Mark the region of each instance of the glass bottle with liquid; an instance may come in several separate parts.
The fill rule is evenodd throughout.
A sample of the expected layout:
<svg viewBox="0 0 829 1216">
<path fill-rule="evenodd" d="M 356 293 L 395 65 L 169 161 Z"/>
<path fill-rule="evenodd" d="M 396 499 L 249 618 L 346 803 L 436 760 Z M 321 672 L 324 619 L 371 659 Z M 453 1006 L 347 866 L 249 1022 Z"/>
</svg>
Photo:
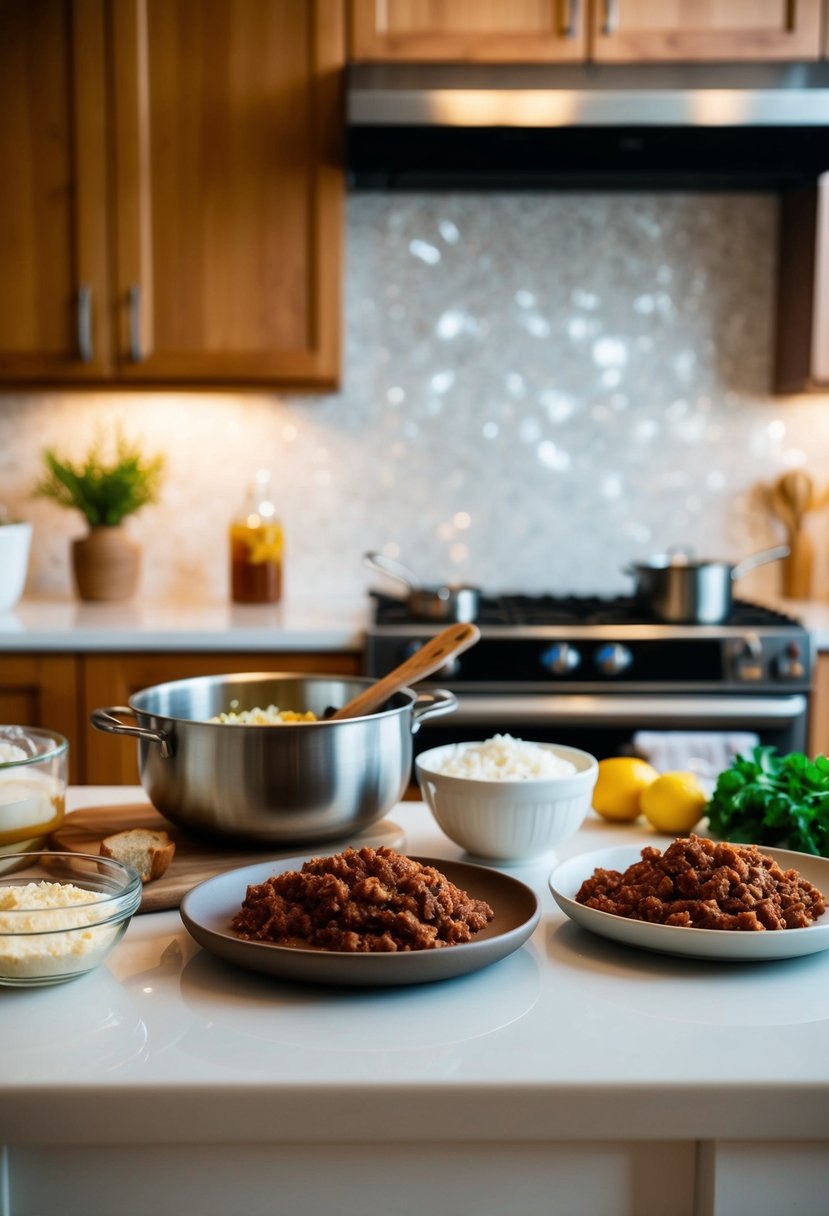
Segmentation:
<svg viewBox="0 0 829 1216">
<path fill-rule="evenodd" d="M 242 604 L 275 603 L 280 601 L 282 592 L 283 544 L 284 540 L 282 524 L 277 517 L 270 490 L 270 472 L 261 469 L 249 486 L 247 498 L 243 508 L 230 524 L 231 595 L 233 602 Z"/>
</svg>

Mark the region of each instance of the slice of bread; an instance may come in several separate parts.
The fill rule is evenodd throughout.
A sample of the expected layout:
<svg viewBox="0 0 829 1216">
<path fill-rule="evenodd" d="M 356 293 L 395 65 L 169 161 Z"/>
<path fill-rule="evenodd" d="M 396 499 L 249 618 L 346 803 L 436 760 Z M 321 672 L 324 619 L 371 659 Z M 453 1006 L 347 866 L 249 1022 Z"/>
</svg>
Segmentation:
<svg viewBox="0 0 829 1216">
<path fill-rule="evenodd" d="M 165 831 L 135 828 L 125 830 L 106 837 L 100 843 L 100 855 L 121 861 L 132 866 L 139 872 L 142 883 L 150 882 L 162 876 L 169 866 L 175 851 L 175 844 Z"/>
</svg>

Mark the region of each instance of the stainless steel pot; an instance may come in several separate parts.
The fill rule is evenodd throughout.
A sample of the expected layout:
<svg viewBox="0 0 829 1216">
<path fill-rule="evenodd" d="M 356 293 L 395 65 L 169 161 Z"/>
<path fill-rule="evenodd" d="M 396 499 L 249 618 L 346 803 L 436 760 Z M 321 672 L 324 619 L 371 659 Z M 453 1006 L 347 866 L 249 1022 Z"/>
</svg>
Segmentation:
<svg viewBox="0 0 829 1216">
<path fill-rule="evenodd" d="M 127 706 L 96 709 L 91 715 L 92 726 L 105 733 L 137 738 L 140 782 L 153 805 L 173 822 L 190 830 L 246 841 L 289 846 L 347 838 L 377 821 L 401 798 L 411 777 L 412 737 L 425 719 L 454 711 L 457 701 L 451 692 L 439 690 L 417 693 L 408 688 L 396 693 L 382 710 L 360 718 L 267 726 L 212 723 L 209 719 L 222 712 L 275 705 L 282 710 L 311 710 L 321 719 L 329 706 L 340 707 L 371 684 L 371 680 L 275 673 L 245 673 L 178 680 L 136 692 Z M 129 715 L 134 725 L 119 720 Z"/>
<path fill-rule="evenodd" d="M 659 621 L 673 623 L 718 624 L 728 619 L 733 605 L 733 584 L 752 568 L 786 557 L 789 553 L 788 546 L 777 546 L 751 555 L 734 565 L 721 561 L 696 559 L 686 550 L 675 549 L 641 563 L 632 564 L 624 570 L 636 580 L 635 597 Z"/>
<path fill-rule="evenodd" d="M 420 583 L 415 574 L 402 564 L 375 551 L 364 554 L 364 561 L 370 567 L 402 584 L 407 588 L 408 594 L 405 600 L 409 611 L 414 618 L 428 621 L 470 623 L 477 619 L 480 606 L 481 592 L 477 587 L 466 585 L 425 586 Z"/>
</svg>

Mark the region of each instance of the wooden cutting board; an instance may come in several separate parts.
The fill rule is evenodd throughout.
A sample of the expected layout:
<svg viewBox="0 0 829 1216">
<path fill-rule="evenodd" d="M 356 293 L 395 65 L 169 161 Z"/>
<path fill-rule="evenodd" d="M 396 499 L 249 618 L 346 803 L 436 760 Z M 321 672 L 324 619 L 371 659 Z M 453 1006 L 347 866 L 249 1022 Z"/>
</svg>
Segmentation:
<svg viewBox="0 0 829 1216">
<path fill-rule="evenodd" d="M 167 831 L 176 846 L 175 854 L 168 869 L 162 877 L 144 885 L 139 913 L 176 909 L 185 893 L 202 881 L 224 871 L 283 857 L 339 852 L 348 845 L 375 848 L 385 845 L 400 851 L 405 843 L 405 834 L 399 826 L 388 820 L 382 820 L 360 834 L 339 843 L 292 847 L 288 849 L 246 846 L 244 850 L 192 837 L 165 818 L 146 802 L 134 804 L 85 808 L 70 813 L 50 838 L 50 848 L 55 851 L 97 854 L 103 837 L 132 828 L 144 828 Z"/>
</svg>

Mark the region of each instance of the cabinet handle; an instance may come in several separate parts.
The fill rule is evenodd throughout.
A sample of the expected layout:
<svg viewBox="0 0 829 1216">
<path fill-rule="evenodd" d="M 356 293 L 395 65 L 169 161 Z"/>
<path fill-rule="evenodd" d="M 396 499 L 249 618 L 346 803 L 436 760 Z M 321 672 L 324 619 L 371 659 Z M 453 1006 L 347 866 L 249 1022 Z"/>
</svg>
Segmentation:
<svg viewBox="0 0 829 1216">
<path fill-rule="evenodd" d="M 605 0 L 604 11 L 604 20 L 601 33 L 605 36 L 612 36 L 616 31 L 618 24 L 618 17 L 617 4 L 616 0 Z"/>
<path fill-rule="evenodd" d="M 576 37 L 577 29 L 578 7 L 578 0 L 564 0 L 563 8 L 564 14 L 561 29 L 561 36 L 565 38 L 572 38 Z"/>
<path fill-rule="evenodd" d="M 87 284 L 81 284 L 78 290 L 77 309 L 77 335 L 79 355 L 82 362 L 89 363 L 93 358 L 92 321 L 92 296 L 91 287 Z"/>
<path fill-rule="evenodd" d="M 139 285 L 132 285 L 129 289 L 130 333 L 130 357 L 133 362 L 141 362 L 143 358 L 141 343 L 140 320 L 141 290 Z"/>
<path fill-rule="evenodd" d="M 829 342 L 827 338 L 827 320 L 829 316 L 829 172 L 824 172 L 817 179 L 817 205 L 814 260 L 812 342 L 813 355 L 811 372 L 814 379 L 819 382 L 825 382 L 829 373 Z"/>
</svg>

